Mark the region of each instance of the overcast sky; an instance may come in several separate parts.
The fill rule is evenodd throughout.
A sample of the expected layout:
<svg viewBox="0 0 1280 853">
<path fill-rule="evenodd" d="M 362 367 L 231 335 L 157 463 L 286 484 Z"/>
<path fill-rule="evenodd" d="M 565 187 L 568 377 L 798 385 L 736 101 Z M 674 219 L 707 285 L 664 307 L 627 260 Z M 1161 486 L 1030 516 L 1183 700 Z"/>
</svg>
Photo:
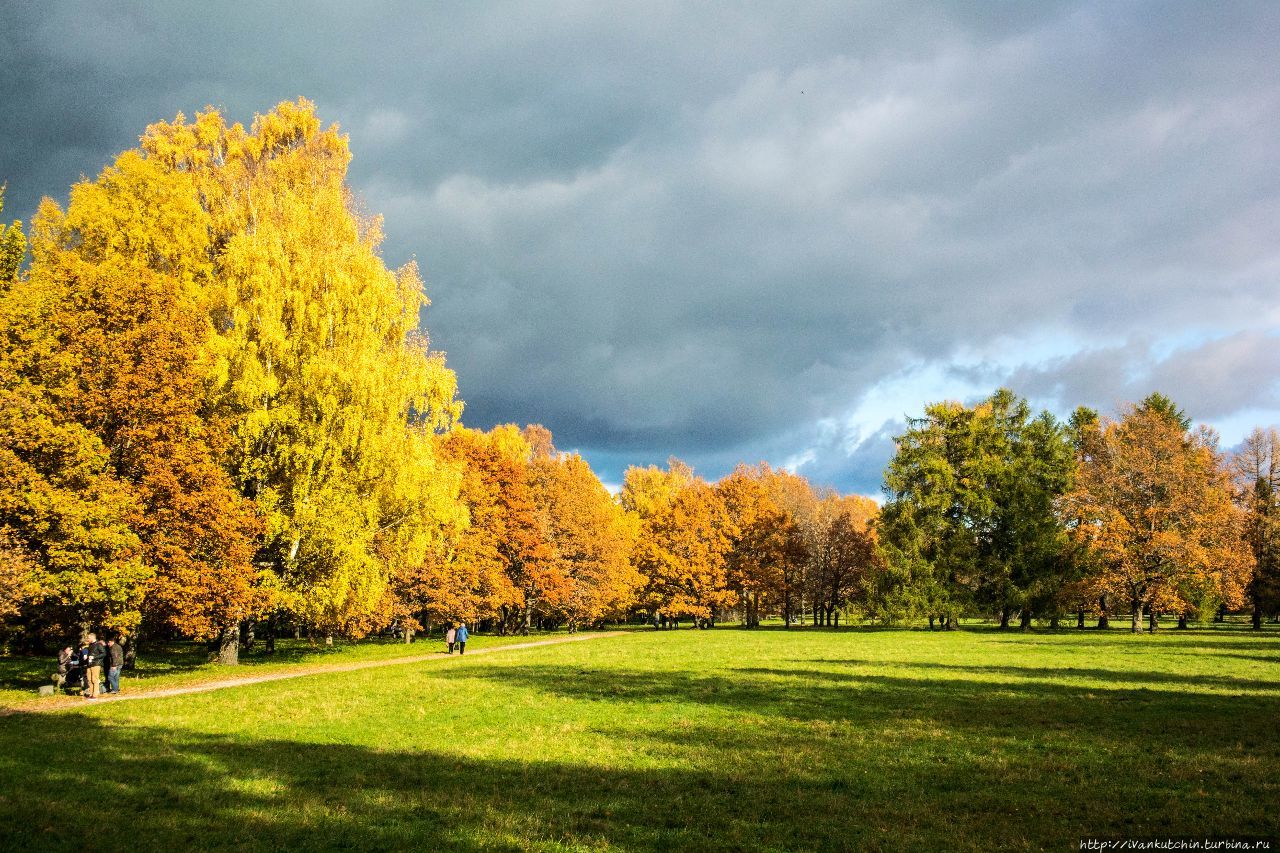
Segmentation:
<svg viewBox="0 0 1280 853">
<path fill-rule="evenodd" d="M 134 144 L 147 123 L 212 104 L 244 123 L 281 100 L 305 95 L 351 136 L 351 184 L 386 221 L 388 264 L 419 259 L 433 305 L 423 314 L 428 334 L 458 373 L 469 425 L 541 422 L 615 484 L 626 466 L 680 456 L 714 479 L 739 460 L 781 463 L 842 490 L 875 493 L 902 419 L 933 399 L 981 397 L 1002 384 L 1061 414 L 1083 403 L 1108 411 L 1159 388 L 1234 444 L 1252 425 L 1280 422 L 1280 3 L 1003 2 L 685 3 L 241 3 L 9 2 L 0 29 L 0 181 L 9 183 L 5 218 L 28 218 L 41 194 L 65 200 L 68 186 Z"/>
</svg>

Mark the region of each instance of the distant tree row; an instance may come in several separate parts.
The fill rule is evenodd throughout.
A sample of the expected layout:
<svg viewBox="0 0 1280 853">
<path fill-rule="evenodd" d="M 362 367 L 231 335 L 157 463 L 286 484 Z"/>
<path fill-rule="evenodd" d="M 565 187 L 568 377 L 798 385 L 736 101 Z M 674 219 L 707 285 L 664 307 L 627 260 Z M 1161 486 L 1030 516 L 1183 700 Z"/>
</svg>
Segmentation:
<svg viewBox="0 0 1280 853">
<path fill-rule="evenodd" d="M 871 499 L 814 489 L 803 477 L 767 466 L 741 466 L 714 486 L 696 477 L 689 467 L 674 458 L 666 471 L 653 467 L 628 469 L 621 494 L 622 506 L 640 520 L 639 532 L 632 560 L 645 582 L 639 604 L 651 618 L 691 619 L 701 626 L 732 610 L 749 626 L 758 626 L 764 616 L 779 615 L 788 626 L 807 607 L 815 625 L 838 625 L 840 614 L 860 597 L 879 560 L 871 524 L 878 508 Z"/>
</svg>

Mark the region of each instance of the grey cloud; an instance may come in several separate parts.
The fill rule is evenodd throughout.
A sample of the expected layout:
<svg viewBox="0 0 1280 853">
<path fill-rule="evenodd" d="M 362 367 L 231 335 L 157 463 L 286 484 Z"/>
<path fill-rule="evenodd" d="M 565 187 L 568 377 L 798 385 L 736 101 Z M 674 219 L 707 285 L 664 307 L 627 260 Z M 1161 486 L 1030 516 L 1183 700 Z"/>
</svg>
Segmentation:
<svg viewBox="0 0 1280 853">
<path fill-rule="evenodd" d="M 1087 404 L 1111 413 L 1156 391 L 1167 394 L 1196 420 L 1211 421 L 1250 409 L 1280 410 L 1280 333 L 1249 330 L 1161 354 L 1140 342 L 1084 352 L 1038 368 L 1018 370 L 1008 380 L 1012 387 L 1031 397 L 1056 403 L 1059 410 Z"/>
<path fill-rule="evenodd" d="M 1083 351 L 1048 367 L 1015 352 L 952 371 L 960 382 L 1010 380 L 1045 398 L 1112 403 L 1147 381 L 1165 383 L 1211 417 L 1274 404 L 1277 364 L 1266 342 L 1280 324 L 1275 294 L 1280 265 L 1280 73 L 1273 59 L 1280 9 L 1272 4 L 1153 3 L 846 3 L 605 6 L 597 3 L 505 4 L 374 2 L 354 6 L 336 2 L 255 8 L 206 3 L 19 3 L 0 32 L 0 180 L 10 182 L 8 215 L 27 216 L 41 194 L 61 195 L 81 172 L 93 174 L 149 122 L 214 103 L 239 120 L 301 93 L 352 134 L 352 183 L 386 219 L 388 260 L 421 259 L 432 298 L 425 325 L 458 371 L 471 423 L 539 420 L 617 479 L 622 464 L 685 455 L 714 477 L 740 458 L 779 461 L 813 450 L 812 476 L 872 491 L 891 443 L 887 426 L 851 451 L 812 425 L 841 419 L 872 387 L 911 364 L 941 363 L 997 340 L 1074 339 Z M 1196 355 L 1152 356 L 1151 345 L 1190 334 L 1215 340 Z M 1240 393 L 1214 387 L 1216 372 L 1237 377 Z"/>
</svg>

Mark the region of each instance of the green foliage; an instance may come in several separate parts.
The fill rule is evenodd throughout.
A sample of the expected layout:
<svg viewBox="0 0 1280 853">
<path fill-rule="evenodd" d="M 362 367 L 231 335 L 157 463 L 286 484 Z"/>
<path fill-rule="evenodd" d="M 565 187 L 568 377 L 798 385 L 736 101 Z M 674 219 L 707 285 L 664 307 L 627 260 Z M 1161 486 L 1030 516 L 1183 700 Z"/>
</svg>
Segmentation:
<svg viewBox="0 0 1280 853">
<path fill-rule="evenodd" d="M 1167 420 L 1184 432 L 1190 430 L 1193 420 L 1169 397 L 1159 392 L 1151 392 L 1137 407 L 1138 411 L 1154 413 Z"/>
<path fill-rule="evenodd" d="M 0 225 L 0 293 L 16 280 L 26 254 L 26 238 L 20 221 L 15 220 L 8 226 Z M 3 199 L 5 187 L 0 184 L 0 212 L 3 212 Z"/>
<path fill-rule="evenodd" d="M 946 621 L 974 608 L 993 614 L 1021 610 L 1027 618 L 1036 606 L 1045 607 L 1059 584 L 1065 540 L 1054 502 L 1070 487 L 1074 463 L 1068 431 L 1047 412 L 1033 417 L 1026 402 L 1004 388 L 971 409 L 952 402 L 927 406 L 924 418 L 910 420 L 908 431 L 897 439 L 897 452 L 885 473 L 886 502 L 878 528 L 890 565 L 876 581 L 874 608 L 885 618 L 940 616 Z"/>
</svg>

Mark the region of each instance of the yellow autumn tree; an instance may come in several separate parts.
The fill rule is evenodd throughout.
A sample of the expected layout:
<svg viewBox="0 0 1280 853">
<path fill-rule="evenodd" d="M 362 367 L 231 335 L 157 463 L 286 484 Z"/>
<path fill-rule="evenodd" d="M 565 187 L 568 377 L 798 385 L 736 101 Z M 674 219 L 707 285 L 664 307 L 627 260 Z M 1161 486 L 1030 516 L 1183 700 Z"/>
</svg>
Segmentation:
<svg viewBox="0 0 1280 853">
<path fill-rule="evenodd" d="M 188 173 L 209 225 L 215 292 L 211 294 L 212 356 L 205 399 L 209 411 L 230 424 L 224 463 L 242 492 L 255 503 L 267 529 L 257 556 L 277 574 L 283 602 L 297 617 L 324 630 L 361 634 L 395 618 L 395 564 L 418 561 L 443 546 L 443 531 L 457 520 L 458 469 L 440 462 L 432 435 L 447 429 L 460 413 L 454 376 L 417 330 L 426 299 L 414 264 L 389 272 L 380 258 L 381 220 L 359 214 L 345 181 L 350 155 L 346 138 L 334 127 L 323 127 L 311 103 L 300 99 L 257 117 L 250 129 L 227 124 L 215 109 L 150 126 L 141 142 L 145 155 L 171 171 Z"/>
<path fill-rule="evenodd" d="M 625 471 L 620 500 L 624 509 L 637 515 L 642 522 L 666 510 L 682 490 L 695 480 L 692 468 L 677 458 L 671 457 L 666 470 L 653 465 L 644 467 L 632 466 Z"/>
<path fill-rule="evenodd" d="M 133 490 L 114 474 L 108 449 L 100 438 L 70 415 L 77 409 L 79 362 L 55 318 L 72 303 L 63 281 L 20 275 L 14 266 L 0 284 L 0 533 L 11 580 L 10 604 L 31 636 L 89 630 L 94 627 L 128 631 L 140 624 L 146 586 L 152 574 L 131 524 L 137 520 L 140 508 Z M 57 210 L 47 199 L 35 224 L 37 264 L 43 259 L 44 234 Z"/>
<path fill-rule="evenodd" d="M 106 445 L 114 474 L 131 486 L 142 508 L 131 526 L 143 540 L 145 558 L 154 575 L 146 590 L 146 614 L 186 635 L 207 639 L 222 634 L 223 662 L 236 663 L 235 631 L 240 621 L 259 612 L 270 599 L 252 562 L 261 525 L 252 504 L 240 496 L 218 457 L 229 440 L 223 421 L 203 417 L 203 392 L 210 372 L 212 328 L 209 306 L 213 272 L 209 224 L 190 177 L 136 151 L 125 152 L 95 180 L 73 186 L 66 213 L 47 203 L 38 216 L 29 284 L 61 295 L 49 322 L 64 351 L 76 361 L 76 380 L 60 392 L 65 415 L 91 431 Z"/>
</svg>

